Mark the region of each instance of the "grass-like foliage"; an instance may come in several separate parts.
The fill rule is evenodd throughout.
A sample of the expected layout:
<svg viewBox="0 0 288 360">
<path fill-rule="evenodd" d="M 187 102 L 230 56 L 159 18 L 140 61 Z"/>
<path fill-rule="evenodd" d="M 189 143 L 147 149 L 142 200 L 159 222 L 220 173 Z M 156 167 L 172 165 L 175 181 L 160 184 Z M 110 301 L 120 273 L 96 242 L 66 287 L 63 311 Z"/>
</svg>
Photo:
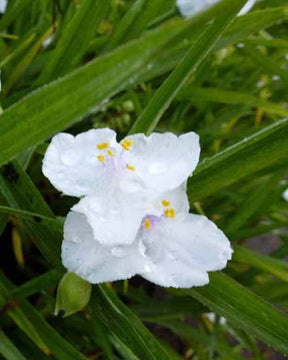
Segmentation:
<svg viewBox="0 0 288 360">
<path fill-rule="evenodd" d="M 0 233 L 1 240 L 0 305 L 0 357 L 9 360 L 37 359 L 79 360 L 90 359 L 157 360 L 180 359 L 271 359 L 288 353 L 288 296 L 288 203 L 282 196 L 288 185 L 288 0 L 264 0 L 257 2 L 252 11 L 242 16 L 236 17 L 246 0 L 224 0 L 187 20 L 181 17 L 174 0 L 9 0 L 6 12 L 0 15 L 0 64 L 2 88 L 0 94 Z M 209 285 L 184 290 L 158 287 L 140 278 L 93 286 L 90 302 L 83 310 L 66 317 L 54 316 L 57 287 L 65 271 L 61 261 L 61 248 L 64 218 L 77 199 L 59 195 L 42 173 L 42 159 L 52 136 L 64 129 L 74 135 L 89 129 L 106 127 L 116 130 L 120 139 L 129 134 L 171 131 L 176 134 L 194 131 L 201 136 L 201 160 L 193 176 L 187 183 L 191 212 L 205 214 L 225 232 L 234 247 L 233 259 L 224 271 L 211 273 Z"/>
</svg>

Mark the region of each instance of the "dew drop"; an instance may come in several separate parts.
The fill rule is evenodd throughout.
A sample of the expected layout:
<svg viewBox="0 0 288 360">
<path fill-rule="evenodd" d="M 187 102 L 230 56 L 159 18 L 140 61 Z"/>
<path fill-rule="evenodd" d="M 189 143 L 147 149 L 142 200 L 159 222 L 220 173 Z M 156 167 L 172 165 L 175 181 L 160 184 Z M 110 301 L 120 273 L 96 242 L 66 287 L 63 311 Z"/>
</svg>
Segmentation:
<svg viewBox="0 0 288 360">
<path fill-rule="evenodd" d="M 144 271 L 147 272 L 151 272 L 151 268 L 150 265 L 146 264 L 144 267 Z"/>
<path fill-rule="evenodd" d="M 64 164 L 71 167 L 76 165 L 79 161 L 81 157 L 81 155 L 77 151 L 70 149 L 69 150 L 65 150 L 61 155 L 61 160 L 63 163 Z"/>
<path fill-rule="evenodd" d="M 117 246 L 119 247 L 115 247 L 111 250 L 111 254 L 114 256 L 118 257 L 122 257 L 126 255 L 126 253 L 125 249 L 121 248 L 123 247 Z"/>
</svg>

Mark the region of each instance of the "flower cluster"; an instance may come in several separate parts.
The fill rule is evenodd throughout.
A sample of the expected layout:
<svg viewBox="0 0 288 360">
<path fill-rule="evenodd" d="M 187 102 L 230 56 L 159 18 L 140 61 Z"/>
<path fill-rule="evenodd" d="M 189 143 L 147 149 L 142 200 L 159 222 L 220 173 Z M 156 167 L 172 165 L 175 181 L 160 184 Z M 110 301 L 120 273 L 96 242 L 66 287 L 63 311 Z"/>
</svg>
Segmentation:
<svg viewBox="0 0 288 360">
<path fill-rule="evenodd" d="M 183 17 L 187 17 L 192 16 L 204 10 L 218 2 L 220 1 L 218 0 L 177 0 L 176 4 L 177 4 L 179 11 Z M 247 13 L 254 5 L 256 1 L 257 0 L 249 0 L 240 12 L 239 15 L 243 15 Z"/>
<path fill-rule="evenodd" d="M 64 227 L 64 240 L 62 246 L 62 262 L 67 269 L 92 283 L 98 283 L 129 278 L 137 274 L 159 285 L 184 288 L 203 285 L 209 282 L 208 272 L 223 269 L 231 258 L 232 250 L 229 242 L 223 233 L 210 221 L 204 216 L 189 214 L 189 206 L 186 191 L 187 180 L 197 165 L 200 153 L 199 136 L 192 132 L 177 137 L 171 133 L 154 133 L 147 137 L 142 134 L 130 135 L 119 143 L 116 139 L 116 133 L 109 129 L 94 129 L 80 134 L 75 137 L 66 133 L 61 133 L 55 136 L 48 148 L 43 161 L 43 172 L 53 185 L 66 195 L 80 197 L 80 201 L 72 208 L 66 219 Z"/>
</svg>

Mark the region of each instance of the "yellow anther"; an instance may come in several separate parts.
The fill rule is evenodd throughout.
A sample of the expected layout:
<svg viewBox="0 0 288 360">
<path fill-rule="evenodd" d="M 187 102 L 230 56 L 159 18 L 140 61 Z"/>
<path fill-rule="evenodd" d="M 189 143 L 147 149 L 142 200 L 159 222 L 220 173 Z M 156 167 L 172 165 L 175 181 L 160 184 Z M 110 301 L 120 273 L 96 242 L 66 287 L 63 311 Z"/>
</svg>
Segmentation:
<svg viewBox="0 0 288 360">
<path fill-rule="evenodd" d="M 130 148 L 133 144 L 133 141 L 129 139 L 125 139 L 124 141 Z"/>
<path fill-rule="evenodd" d="M 162 204 L 165 208 L 166 207 L 170 206 L 170 202 L 168 200 L 164 199 L 162 200 Z"/>
<path fill-rule="evenodd" d="M 103 155 L 98 155 L 97 157 L 100 162 L 105 162 L 106 161 L 106 157 Z"/>
<path fill-rule="evenodd" d="M 100 150 L 107 149 L 109 145 L 108 142 L 102 142 L 104 143 L 99 143 L 97 146 L 98 149 Z"/>
<path fill-rule="evenodd" d="M 110 149 L 108 149 L 107 152 L 108 155 L 112 157 L 115 156 L 114 152 Z"/>
<path fill-rule="evenodd" d="M 175 210 L 176 209 L 172 208 L 170 210 L 170 216 L 171 218 L 175 218 L 176 214 L 175 216 Z"/>
<path fill-rule="evenodd" d="M 137 169 L 135 167 L 129 164 L 126 164 L 127 169 L 132 170 L 130 171 L 134 171 Z"/>
<path fill-rule="evenodd" d="M 176 214 L 175 216 L 175 209 L 171 208 L 172 209 L 166 209 L 164 213 L 165 217 L 167 218 L 171 217 L 169 218 L 175 218 Z"/>
<path fill-rule="evenodd" d="M 129 151 L 131 146 L 133 145 L 133 141 L 128 139 L 126 139 L 121 142 L 121 146 L 127 151 Z"/>
<path fill-rule="evenodd" d="M 151 220 L 150 222 L 149 218 L 146 218 L 144 223 L 145 229 L 150 229 L 151 227 Z"/>
</svg>

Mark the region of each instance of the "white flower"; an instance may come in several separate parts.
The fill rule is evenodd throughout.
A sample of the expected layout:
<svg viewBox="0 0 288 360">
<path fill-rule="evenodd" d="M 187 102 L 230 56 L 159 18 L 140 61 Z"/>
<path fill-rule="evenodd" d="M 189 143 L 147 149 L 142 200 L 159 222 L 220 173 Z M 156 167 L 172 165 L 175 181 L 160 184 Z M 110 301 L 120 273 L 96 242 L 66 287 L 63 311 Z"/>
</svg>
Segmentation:
<svg viewBox="0 0 288 360">
<path fill-rule="evenodd" d="M 5 13 L 7 5 L 7 0 L 0 0 L 0 13 Z"/>
<path fill-rule="evenodd" d="M 68 195 L 83 197 L 71 210 L 65 222 L 62 249 L 62 260 L 66 268 L 92 283 L 98 283 L 129 278 L 137 274 L 161 286 L 186 287 L 203 285 L 209 282 L 208 272 L 223 269 L 231 258 L 232 250 L 226 236 L 206 217 L 189 214 L 189 207 L 186 191 L 186 180 L 192 173 L 198 162 L 200 150 L 198 136 L 192 132 L 178 137 L 170 133 L 162 134 L 153 134 L 147 137 L 142 134 L 132 135 L 117 144 L 115 132 L 108 129 L 90 130 L 75 137 L 68 134 L 60 134 L 54 137 L 47 150 L 43 163 L 43 171 L 55 187 Z"/>
<path fill-rule="evenodd" d="M 218 2 L 220 0 L 177 0 L 176 4 L 179 10 L 179 11 L 183 17 L 188 17 L 196 14 L 204 10 Z M 242 15 L 248 12 L 254 5 L 256 1 L 257 0 L 249 0 L 243 8 L 239 13 L 239 15 Z"/>
<path fill-rule="evenodd" d="M 100 283 L 106 281 L 113 281 L 128 278 L 138 274 L 150 281 L 162 286 L 180 287 L 185 288 L 204 285 L 209 282 L 208 272 L 223 269 L 231 258 L 232 252 L 230 244 L 226 237 L 213 223 L 203 216 L 189 214 L 185 210 L 187 202 L 184 198 L 183 204 L 178 199 L 179 213 L 176 208 L 167 207 L 168 201 L 172 197 L 163 200 L 166 206 L 162 205 L 163 209 L 161 215 L 157 216 L 148 214 L 144 217 L 134 241 L 129 244 L 120 241 L 116 244 L 104 244 L 95 237 L 92 227 L 93 223 L 83 213 L 72 211 L 68 214 L 64 229 L 64 239 L 62 247 L 62 257 L 63 263 L 66 268 L 92 283 Z M 118 227 L 118 235 L 119 241 L 127 229 Z M 134 217 L 131 213 L 131 224 Z"/>
<path fill-rule="evenodd" d="M 288 201 L 288 189 L 284 191 L 283 195 L 283 199 L 286 201 Z"/>
<path fill-rule="evenodd" d="M 43 161 L 43 172 L 57 189 L 68 195 L 80 197 L 85 196 L 72 210 L 80 211 L 89 217 L 95 236 L 103 243 L 132 243 L 135 238 L 143 217 L 148 213 L 152 215 L 159 215 L 159 208 L 150 209 L 154 192 L 165 193 L 180 186 L 192 173 L 198 162 L 200 149 L 198 136 L 194 133 L 190 133 L 177 137 L 171 133 L 161 134 L 155 133 L 148 137 L 141 134 L 130 136 L 119 144 L 116 140 L 116 133 L 109 129 L 97 129 L 80 134 L 75 137 L 69 134 L 62 133 L 55 136 L 48 148 Z M 118 236 L 120 228 L 127 228 L 121 237 Z M 131 222 L 131 213 L 134 218 Z"/>
<path fill-rule="evenodd" d="M 66 133 L 61 133 L 55 136 L 47 150 L 43 163 L 43 171 L 45 175 L 57 189 L 68 195 L 78 197 L 92 194 L 97 195 L 106 192 L 113 193 L 116 189 L 132 193 L 144 189 L 164 192 L 179 186 L 191 175 L 199 160 L 200 148 L 198 135 L 192 132 L 178 137 L 171 133 L 161 134 L 155 133 L 148 137 L 138 134 L 129 136 L 119 143 L 116 140 L 116 133 L 109 129 L 99 129 L 88 131 L 80 134 L 75 137 Z"/>
</svg>

